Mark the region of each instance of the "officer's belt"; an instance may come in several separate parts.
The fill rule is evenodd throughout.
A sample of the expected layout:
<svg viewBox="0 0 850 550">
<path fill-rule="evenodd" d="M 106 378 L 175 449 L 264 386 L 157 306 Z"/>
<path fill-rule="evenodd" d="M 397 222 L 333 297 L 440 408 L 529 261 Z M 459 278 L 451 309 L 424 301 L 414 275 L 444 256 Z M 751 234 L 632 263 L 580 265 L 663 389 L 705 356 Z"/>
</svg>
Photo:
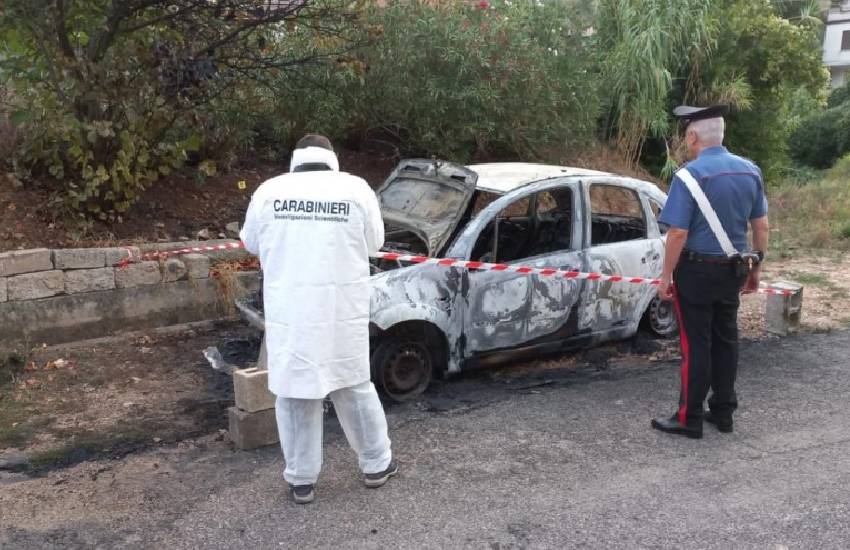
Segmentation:
<svg viewBox="0 0 850 550">
<path fill-rule="evenodd" d="M 720 256 L 700 254 L 689 250 L 684 250 L 681 257 L 683 260 L 695 262 L 719 265 L 731 265 L 737 261 L 737 258 L 728 258 Z"/>
</svg>

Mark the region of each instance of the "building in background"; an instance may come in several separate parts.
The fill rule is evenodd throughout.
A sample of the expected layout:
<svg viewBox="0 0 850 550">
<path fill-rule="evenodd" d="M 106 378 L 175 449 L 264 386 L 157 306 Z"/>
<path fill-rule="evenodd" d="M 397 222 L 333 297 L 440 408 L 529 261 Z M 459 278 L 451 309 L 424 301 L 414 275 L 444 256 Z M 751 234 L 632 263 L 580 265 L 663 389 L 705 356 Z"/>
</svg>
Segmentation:
<svg viewBox="0 0 850 550">
<path fill-rule="evenodd" d="M 831 75 L 831 83 L 833 88 L 841 86 L 847 81 L 850 71 L 850 0 L 842 0 L 833 4 L 828 13 L 824 39 L 823 60 Z"/>
</svg>

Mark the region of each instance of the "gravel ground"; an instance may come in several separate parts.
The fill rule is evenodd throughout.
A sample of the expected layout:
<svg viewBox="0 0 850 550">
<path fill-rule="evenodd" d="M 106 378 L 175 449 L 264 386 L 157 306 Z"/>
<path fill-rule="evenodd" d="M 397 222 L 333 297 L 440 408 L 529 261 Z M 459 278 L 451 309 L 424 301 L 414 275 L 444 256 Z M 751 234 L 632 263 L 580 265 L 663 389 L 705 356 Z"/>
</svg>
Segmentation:
<svg viewBox="0 0 850 550">
<path fill-rule="evenodd" d="M 677 439 L 648 429 L 650 417 L 672 412 L 677 386 L 676 364 L 638 359 L 599 362 L 561 369 L 544 364 L 513 377 L 478 374 L 441 384 L 423 401 L 388 409 L 394 448 L 403 470 L 385 488 L 375 491 L 362 487 L 352 455 L 333 417 L 326 422 L 325 464 L 315 504 L 299 507 L 289 502 L 281 476 L 282 460 L 276 447 L 240 453 L 213 435 L 115 459 L 91 461 L 31 479 L 12 473 L 0 478 L 0 545 L 4 548 L 572 548 L 671 548 L 846 549 L 850 540 L 850 377 L 850 331 L 749 343 L 743 349 L 739 391 L 742 404 L 733 434 L 720 434 L 707 426 L 704 440 Z"/>
</svg>

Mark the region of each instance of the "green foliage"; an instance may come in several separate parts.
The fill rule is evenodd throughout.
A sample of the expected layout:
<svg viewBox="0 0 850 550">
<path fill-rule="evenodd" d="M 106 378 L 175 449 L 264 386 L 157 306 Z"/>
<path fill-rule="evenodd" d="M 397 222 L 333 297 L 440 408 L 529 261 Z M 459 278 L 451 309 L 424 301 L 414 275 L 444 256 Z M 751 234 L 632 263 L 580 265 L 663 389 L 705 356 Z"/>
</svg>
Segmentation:
<svg viewBox="0 0 850 550">
<path fill-rule="evenodd" d="M 253 0 L 210 2 L 153 0 L 118 2 L 75 0 L 59 0 L 45 4 L 21 0 L 6 0 L 0 11 L 0 84 L 11 90 L 12 119 L 23 131 L 23 140 L 13 161 L 19 175 L 51 181 L 55 190 L 53 204 L 79 212 L 81 216 L 112 219 L 129 208 L 152 182 L 192 160 L 201 176 L 214 174 L 219 163 L 229 165 L 237 150 L 251 147 L 253 117 L 241 117 L 261 93 L 268 75 L 279 75 L 324 56 L 351 48 L 359 32 L 354 16 L 362 3 L 324 0 L 282 3 L 277 7 L 258 8 Z M 292 48 L 308 41 L 314 42 L 313 48 Z"/>
<path fill-rule="evenodd" d="M 175 115 L 174 109 L 156 100 L 155 94 L 149 86 L 143 84 L 117 98 L 115 87 L 107 86 L 98 98 L 122 112 L 120 117 L 104 112 L 91 119 L 86 116 L 79 117 L 67 111 L 52 92 L 37 84 L 14 88 L 15 101 L 21 108 L 16 114 L 28 113 L 24 126 L 27 130 L 14 162 L 20 176 L 29 177 L 37 170 L 62 187 L 54 200 L 56 206 L 65 205 L 85 215 L 95 215 L 105 220 L 110 214 L 125 212 L 149 184 L 181 165 L 192 147 L 191 140 L 183 140 L 170 131 L 170 121 Z M 87 92 L 66 86 L 66 93 L 82 97 Z"/>
<path fill-rule="evenodd" d="M 771 240 L 782 242 L 787 246 L 792 246 L 808 249 L 819 248 L 850 251 L 850 239 L 845 237 L 850 217 L 850 187 L 847 183 L 850 178 L 850 154 L 841 158 L 829 171 L 818 173 L 804 170 L 801 175 L 806 177 L 776 182 L 770 194 L 772 208 L 771 215 Z"/>
<path fill-rule="evenodd" d="M 800 119 L 789 139 L 791 155 L 795 161 L 806 166 L 823 169 L 831 167 L 841 157 L 850 152 L 850 104 L 850 85 L 846 84 L 830 92 L 826 110 L 812 109 L 805 118 Z M 836 170 L 848 164 L 843 158 L 836 166 Z"/>
<path fill-rule="evenodd" d="M 675 80 L 686 66 L 692 53 L 706 47 L 713 33 L 707 16 L 711 5 L 711 0 L 682 0 L 675 2 L 664 0 L 602 0 L 599 9 L 599 45 L 604 54 L 602 65 L 603 83 L 609 110 L 608 133 L 615 135 L 622 150 L 631 157 L 639 153 L 646 137 L 663 137 L 669 134 L 669 99 Z"/>
<path fill-rule="evenodd" d="M 843 85 L 831 91 L 828 98 L 827 108 L 832 108 L 840 106 L 849 102 L 850 100 L 850 80 Z"/>
<path fill-rule="evenodd" d="M 850 114 L 847 110 L 847 106 L 838 106 L 821 112 L 804 120 L 792 134 L 789 142 L 791 154 L 795 161 L 814 168 L 828 168 L 844 154 L 850 152 Z"/>
<path fill-rule="evenodd" d="M 850 147 L 850 125 L 843 114 L 850 89 L 835 92 L 829 102 L 837 110 L 815 116 L 825 103 L 826 73 L 820 63 L 820 24 L 809 0 L 595 0 L 459 2 L 404 1 L 379 8 L 363 0 L 300 0 L 271 11 L 257 9 L 256 0 L 58 0 L 47 3 L 5 0 L 0 8 L 0 84 L 10 90 L 11 120 L 17 127 L 13 162 L 19 177 L 47 180 L 55 190 L 53 204 L 91 217 L 114 218 L 133 204 L 153 181 L 189 164 L 200 179 L 226 169 L 242 155 L 266 152 L 278 160 L 304 132 L 320 132 L 356 148 L 381 144 L 401 155 L 435 155 L 461 161 L 474 157 L 545 159 L 552 152 L 574 151 L 600 135 L 612 140 L 632 159 L 638 158 L 648 138 L 660 168 L 670 134 L 670 107 L 680 102 L 706 103 L 720 101 L 734 105 L 727 140 L 732 149 L 761 163 L 769 179 L 788 170 L 788 136 L 795 159 L 825 167 Z M 673 169 L 675 155 L 667 155 L 666 169 Z"/>
<path fill-rule="evenodd" d="M 599 105 L 597 82 L 591 73 L 591 41 L 580 33 L 591 24 L 571 3 L 537 5 L 525 2 L 494 2 L 486 9 L 465 2 L 437 4 L 416 0 L 373 10 L 368 19 L 376 40 L 366 49 L 314 70 L 308 79 L 312 86 L 307 90 L 284 82 L 277 88 L 285 90 L 279 110 L 295 134 L 308 128 L 347 138 L 350 143 L 384 142 L 402 154 L 435 155 L 461 161 L 482 153 L 540 159 L 544 149 L 568 147 L 587 142 L 593 134 Z"/>
<path fill-rule="evenodd" d="M 845 155 L 838 160 L 825 174 L 825 179 L 832 182 L 846 182 L 850 181 L 850 155 Z M 848 193 L 848 197 L 850 197 L 850 193 Z M 850 207 L 850 203 L 846 206 Z"/>
<path fill-rule="evenodd" d="M 717 26 L 717 39 L 710 55 L 703 60 L 691 85 L 696 90 L 709 90 L 718 83 L 742 79 L 749 90 L 748 103 L 730 117 L 727 132 L 727 143 L 737 153 L 751 158 L 761 165 L 768 179 L 777 175 L 788 160 L 788 137 L 794 126 L 799 124 L 800 114 L 792 112 L 792 108 L 804 105 L 803 95 L 807 94 L 816 103 L 821 101 L 828 82 L 828 72 L 822 67 L 819 23 L 808 18 L 784 19 L 770 0 L 716 0 L 712 14 Z M 724 99 L 716 97 L 703 97 L 709 100 Z"/>
</svg>

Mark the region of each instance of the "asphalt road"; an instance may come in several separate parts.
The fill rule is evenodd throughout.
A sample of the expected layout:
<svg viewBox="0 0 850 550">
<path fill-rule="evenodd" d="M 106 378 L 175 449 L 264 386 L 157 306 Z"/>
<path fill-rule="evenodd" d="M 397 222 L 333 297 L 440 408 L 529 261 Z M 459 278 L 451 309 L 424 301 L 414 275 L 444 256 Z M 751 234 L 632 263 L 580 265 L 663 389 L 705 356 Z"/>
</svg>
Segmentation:
<svg viewBox="0 0 850 550">
<path fill-rule="evenodd" d="M 283 461 L 275 447 L 243 454 L 212 437 L 137 454 L 121 460 L 85 463 L 38 479 L 0 484 L 0 543 L 1 547 L 300 548 L 588 548 L 847 549 L 850 541 L 850 331 L 747 344 L 744 349 L 739 384 L 740 409 L 733 434 L 720 434 L 707 425 L 704 440 L 690 440 L 650 430 L 651 417 L 672 413 L 677 389 L 677 366 L 628 360 L 576 369 L 533 369 L 519 378 L 479 374 L 440 386 L 428 401 L 389 409 L 391 435 L 402 473 L 381 490 L 366 490 L 360 482 L 354 458 L 333 418 L 326 423 L 325 464 L 315 503 L 299 507 L 288 501 L 281 475 Z"/>
</svg>

